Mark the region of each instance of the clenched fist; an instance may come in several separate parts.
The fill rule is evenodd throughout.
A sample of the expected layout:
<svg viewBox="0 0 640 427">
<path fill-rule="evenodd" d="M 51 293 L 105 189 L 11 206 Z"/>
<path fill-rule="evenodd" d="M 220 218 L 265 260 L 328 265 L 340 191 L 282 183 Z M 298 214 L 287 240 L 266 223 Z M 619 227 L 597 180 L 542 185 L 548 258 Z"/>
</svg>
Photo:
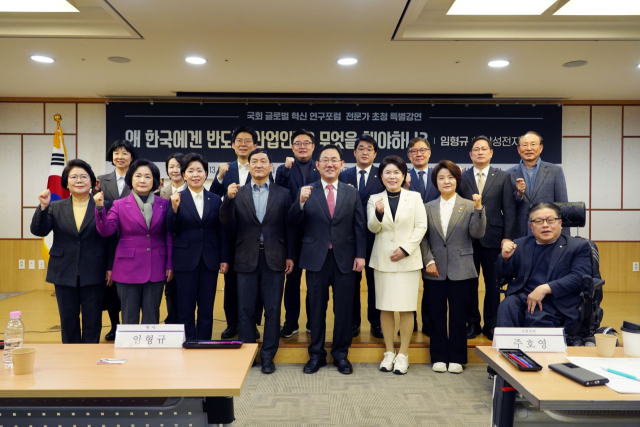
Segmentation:
<svg viewBox="0 0 640 427">
<path fill-rule="evenodd" d="M 292 166 L 294 162 L 294 158 L 292 157 L 286 157 L 285 162 L 285 167 L 289 169 L 291 169 Z"/>
<path fill-rule="evenodd" d="M 305 186 L 301 188 L 300 195 L 300 203 L 305 203 L 308 199 L 311 193 L 312 186 Z"/>
<path fill-rule="evenodd" d="M 375 205 L 377 212 L 381 213 L 382 215 L 384 212 L 384 202 L 383 198 L 381 198 L 377 201 L 376 201 Z"/>
<path fill-rule="evenodd" d="M 476 210 L 477 209 L 481 209 L 482 207 L 482 196 L 478 194 L 473 194 L 472 196 L 472 200 L 474 201 Z"/>
<path fill-rule="evenodd" d="M 180 203 L 181 199 L 181 194 L 179 193 L 174 193 L 176 194 L 172 194 L 170 198 L 172 206 L 174 213 L 177 213 Z"/>
<path fill-rule="evenodd" d="M 99 192 L 100 192 L 101 186 L 100 180 L 98 179 L 96 179 L 96 184 L 94 188 L 93 189 L 93 193 L 95 194 Z"/>
<path fill-rule="evenodd" d="M 104 203 L 104 195 L 102 191 L 97 193 L 94 196 L 94 201 L 97 207 L 103 207 Z"/>
<path fill-rule="evenodd" d="M 47 189 L 38 195 L 38 198 L 40 202 L 40 206 L 41 210 L 45 210 L 47 208 L 51 201 L 51 194 L 50 190 Z"/>
<path fill-rule="evenodd" d="M 405 182 L 403 186 L 404 189 L 409 189 L 411 181 L 411 174 L 407 173 L 405 177 Z"/>
<path fill-rule="evenodd" d="M 514 253 L 517 246 L 514 242 L 509 240 L 510 241 L 505 241 L 503 245 L 502 246 L 502 256 L 504 260 L 506 260 L 510 258 L 513 254 Z"/>
<path fill-rule="evenodd" d="M 229 198 L 234 198 L 237 194 L 240 186 L 239 185 L 235 183 L 230 183 L 227 189 L 227 194 Z"/>
<path fill-rule="evenodd" d="M 524 179 L 522 178 L 517 178 L 516 181 L 516 186 L 518 197 L 522 197 L 525 192 L 526 188 L 526 183 Z"/>
<path fill-rule="evenodd" d="M 221 163 L 219 167 L 218 175 L 217 176 L 219 181 L 222 181 L 224 177 L 229 169 L 229 164 L 227 163 Z"/>
</svg>

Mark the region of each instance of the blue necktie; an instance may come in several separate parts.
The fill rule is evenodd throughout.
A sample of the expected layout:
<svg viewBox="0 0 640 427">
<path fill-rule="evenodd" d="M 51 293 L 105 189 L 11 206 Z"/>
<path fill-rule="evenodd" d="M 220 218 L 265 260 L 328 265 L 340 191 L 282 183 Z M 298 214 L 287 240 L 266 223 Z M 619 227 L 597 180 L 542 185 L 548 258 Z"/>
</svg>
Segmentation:
<svg viewBox="0 0 640 427">
<path fill-rule="evenodd" d="M 426 187 L 424 179 L 425 172 L 424 171 L 420 171 L 418 172 L 419 178 L 419 186 L 421 195 L 423 200 L 425 199 Z"/>
<path fill-rule="evenodd" d="M 366 171 L 362 170 L 360 171 L 359 190 L 360 196 L 361 198 L 364 197 L 366 184 L 365 181 L 365 175 Z"/>
</svg>

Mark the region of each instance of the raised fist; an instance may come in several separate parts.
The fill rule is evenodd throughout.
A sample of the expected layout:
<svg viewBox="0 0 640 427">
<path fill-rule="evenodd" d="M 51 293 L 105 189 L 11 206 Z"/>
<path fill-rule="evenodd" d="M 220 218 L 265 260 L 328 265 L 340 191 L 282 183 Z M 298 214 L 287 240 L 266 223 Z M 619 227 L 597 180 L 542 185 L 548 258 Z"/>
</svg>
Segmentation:
<svg viewBox="0 0 640 427">
<path fill-rule="evenodd" d="M 381 213 L 382 215 L 384 212 L 384 202 L 383 198 L 381 198 L 377 201 L 376 201 L 375 205 L 377 212 Z"/>
<path fill-rule="evenodd" d="M 403 186 L 404 189 L 409 189 L 411 181 L 411 174 L 407 173 L 405 177 L 405 182 Z"/>
<path fill-rule="evenodd" d="M 286 157 L 285 162 L 285 167 L 289 169 L 291 169 L 292 166 L 294 162 L 294 158 L 292 157 Z"/>
<path fill-rule="evenodd" d="M 476 210 L 477 209 L 481 209 L 482 207 L 482 196 L 478 194 L 473 194 L 472 196 L 472 200 L 474 201 Z"/>
<path fill-rule="evenodd" d="M 104 196 L 103 192 L 97 192 L 94 196 L 94 201 L 97 207 L 103 207 L 104 203 Z"/>
<path fill-rule="evenodd" d="M 301 188 L 300 195 L 300 203 L 305 203 L 308 199 L 311 193 L 312 187 L 310 186 L 305 186 Z"/>
<path fill-rule="evenodd" d="M 170 198 L 172 206 L 174 213 L 177 213 L 180 203 L 181 198 L 181 194 L 179 193 L 173 193 Z"/>
<path fill-rule="evenodd" d="M 38 198 L 40 202 L 40 206 L 42 210 L 46 209 L 50 203 L 51 201 L 51 194 L 50 190 L 47 189 L 38 195 Z"/>
<path fill-rule="evenodd" d="M 517 178 L 516 181 L 516 186 L 517 192 L 519 197 L 522 197 L 525 192 L 526 188 L 526 183 L 524 179 L 522 178 Z"/>
<path fill-rule="evenodd" d="M 99 192 L 100 192 L 101 186 L 100 180 L 98 179 L 96 179 L 96 184 L 94 188 L 93 189 L 93 193 L 95 194 Z"/>
<path fill-rule="evenodd" d="M 224 177 L 229 169 L 229 164 L 227 163 L 221 163 L 219 167 L 218 176 L 217 174 L 218 180 L 222 181 Z"/>
<path fill-rule="evenodd" d="M 502 256 L 504 260 L 506 260 L 510 258 L 513 254 L 514 253 L 517 246 L 513 241 L 505 241 L 503 245 L 502 246 Z"/>
<path fill-rule="evenodd" d="M 230 183 L 227 189 L 227 194 L 229 198 L 234 198 L 237 194 L 239 190 L 240 186 L 239 185 L 235 183 Z"/>
</svg>

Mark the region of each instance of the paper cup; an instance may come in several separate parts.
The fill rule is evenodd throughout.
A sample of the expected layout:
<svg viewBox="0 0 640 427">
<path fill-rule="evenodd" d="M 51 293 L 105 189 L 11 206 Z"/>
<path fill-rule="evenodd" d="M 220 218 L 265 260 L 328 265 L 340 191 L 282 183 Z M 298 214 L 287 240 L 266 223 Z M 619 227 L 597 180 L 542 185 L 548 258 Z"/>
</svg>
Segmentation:
<svg viewBox="0 0 640 427">
<path fill-rule="evenodd" d="M 617 337 L 615 335 L 603 334 L 595 334 L 597 354 L 600 357 L 613 357 L 615 350 L 617 341 Z"/>
<path fill-rule="evenodd" d="M 640 357 L 640 330 L 636 330 L 624 328 L 622 328 L 622 332 L 623 344 L 624 352 L 626 356 L 636 357 Z"/>
<path fill-rule="evenodd" d="M 28 374 L 32 373 L 34 369 L 34 365 L 36 352 L 36 348 L 21 348 L 12 350 L 13 366 L 13 372 L 15 375 Z"/>
</svg>

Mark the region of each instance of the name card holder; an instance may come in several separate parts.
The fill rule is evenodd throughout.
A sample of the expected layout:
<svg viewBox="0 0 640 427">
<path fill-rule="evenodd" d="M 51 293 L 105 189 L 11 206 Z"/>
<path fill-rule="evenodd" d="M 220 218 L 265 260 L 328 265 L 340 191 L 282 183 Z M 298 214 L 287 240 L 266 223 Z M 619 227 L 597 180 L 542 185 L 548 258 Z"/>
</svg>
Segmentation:
<svg viewBox="0 0 640 427">
<path fill-rule="evenodd" d="M 519 349 L 525 352 L 566 353 L 566 344 L 563 328 L 509 328 L 501 327 L 494 330 L 494 337 L 492 347 L 498 350 L 505 349 Z"/>
<path fill-rule="evenodd" d="M 118 324 L 117 328 L 114 348 L 182 348 L 182 344 L 185 340 L 184 325 L 168 325 L 164 324 L 158 325 L 128 325 Z"/>
</svg>

